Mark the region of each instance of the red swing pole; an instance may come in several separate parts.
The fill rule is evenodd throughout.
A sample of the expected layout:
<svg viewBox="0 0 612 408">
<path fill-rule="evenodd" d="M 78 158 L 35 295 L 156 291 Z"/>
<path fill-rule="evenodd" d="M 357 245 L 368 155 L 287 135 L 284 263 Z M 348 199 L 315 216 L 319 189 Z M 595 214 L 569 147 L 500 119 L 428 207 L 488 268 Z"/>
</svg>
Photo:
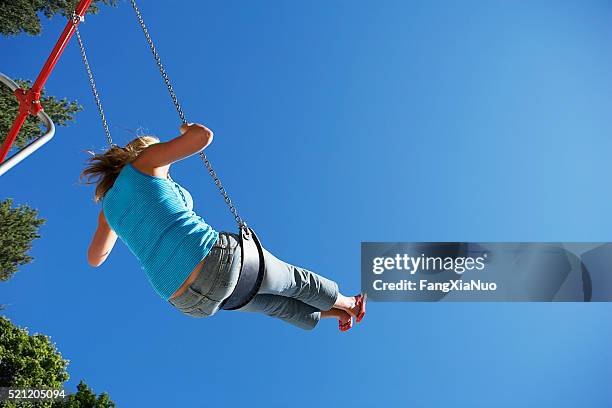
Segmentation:
<svg viewBox="0 0 612 408">
<path fill-rule="evenodd" d="M 48 78 L 63 52 L 74 32 L 75 26 L 79 24 L 80 20 L 84 15 L 91 4 L 92 0 L 81 0 L 76 7 L 74 12 L 76 17 L 75 21 L 69 20 L 33 85 L 29 90 L 20 88 L 14 91 L 14 94 L 18 100 L 19 104 L 19 112 L 11 127 L 4 142 L 0 147 L 0 164 L 4 161 L 16 137 L 29 114 L 36 116 L 42 109 L 39 98 L 42 89 Z"/>
</svg>

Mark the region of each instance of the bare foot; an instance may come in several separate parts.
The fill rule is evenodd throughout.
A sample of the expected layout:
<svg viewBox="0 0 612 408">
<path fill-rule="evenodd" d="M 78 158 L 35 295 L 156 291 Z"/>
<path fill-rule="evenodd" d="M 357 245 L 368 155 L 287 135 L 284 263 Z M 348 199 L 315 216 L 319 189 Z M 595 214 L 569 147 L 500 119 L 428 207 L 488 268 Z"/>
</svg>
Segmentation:
<svg viewBox="0 0 612 408">
<path fill-rule="evenodd" d="M 352 317 L 356 317 L 359 312 L 359 308 L 355 296 L 348 297 L 343 295 L 339 295 L 334 306 L 334 308 L 340 309 L 346 312 L 352 316 Z"/>
<path fill-rule="evenodd" d="M 338 308 L 333 308 L 328 311 L 321 311 L 321 318 L 334 318 L 338 319 L 340 330 L 345 331 L 351 328 L 353 324 L 353 318 L 350 314 L 345 311 Z"/>
<path fill-rule="evenodd" d="M 362 320 L 365 313 L 365 294 L 361 294 L 356 296 L 349 297 L 339 294 L 335 303 L 334 307 L 342 310 L 346 312 L 353 317 L 355 317 L 358 322 Z"/>
<path fill-rule="evenodd" d="M 327 311 L 321 311 L 321 318 L 336 318 L 338 319 L 340 323 L 346 323 L 350 320 L 352 319 L 352 315 L 351 315 L 347 312 L 339 308 L 335 307 Z"/>
<path fill-rule="evenodd" d="M 349 323 L 352 322 L 352 316 L 348 313 L 344 311 L 339 309 L 336 309 L 338 314 L 337 317 L 340 324 L 344 325 Z"/>
</svg>

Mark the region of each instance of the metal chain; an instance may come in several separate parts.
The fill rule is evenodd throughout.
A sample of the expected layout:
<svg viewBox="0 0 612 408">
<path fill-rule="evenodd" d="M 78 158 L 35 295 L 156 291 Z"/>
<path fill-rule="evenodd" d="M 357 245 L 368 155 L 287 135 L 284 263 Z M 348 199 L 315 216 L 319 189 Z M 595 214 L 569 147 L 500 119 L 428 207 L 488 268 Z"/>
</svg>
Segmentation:
<svg viewBox="0 0 612 408">
<path fill-rule="evenodd" d="M 185 125 L 187 121 L 181 107 L 175 94 L 173 88 L 167 75 L 164 66 L 163 66 L 159 55 L 154 45 L 139 9 L 136 4 L 135 0 L 131 0 L 131 4 L 136 14 L 138 20 L 147 42 L 151 50 L 163 79 L 167 87 L 173 102 L 181 120 Z"/>
<path fill-rule="evenodd" d="M 103 125 L 109 147 L 116 146 L 113 142 L 109 128 L 103 109 L 102 105 L 94 80 L 92 72 L 85 50 L 84 44 L 80 35 L 77 23 L 81 21 L 79 16 L 73 14 L 72 20 L 77 38 L 82 58 L 88 77 L 91 89 L 93 93 L 95 100 Z"/>
<path fill-rule="evenodd" d="M 219 191 L 235 219 L 239 229 L 247 229 L 247 224 L 240 216 L 236 208 L 232 202 L 227 192 L 215 172 L 206 156 L 203 152 L 199 152 L 200 156 Z M 247 232 L 248 235 L 248 229 Z"/>
<path fill-rule="evenodd" d="M 132 6 L 136 14 L 139 23 L 164 81 L 180 118 L 183 124 L 188 123 L 179 103 L 159 55 L 149 33 L 135 0 L 130 0 Z M 213 179 L 215 184 L 235 219 L 239 229 L 247 229 L 247 223 L 240 217 L 228 194 L 214 170 L 210 162 L 202 151 L 199 154 L 208 171 Z"/>
</svg>

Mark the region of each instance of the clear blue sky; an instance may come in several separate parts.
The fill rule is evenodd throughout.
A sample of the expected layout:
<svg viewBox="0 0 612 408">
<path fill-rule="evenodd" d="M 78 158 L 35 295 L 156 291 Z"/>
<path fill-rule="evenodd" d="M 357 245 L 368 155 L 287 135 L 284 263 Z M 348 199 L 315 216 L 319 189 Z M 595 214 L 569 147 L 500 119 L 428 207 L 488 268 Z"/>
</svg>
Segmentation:
<svg viewBox="0 0 612 408">
<path fill-rule="evenodd" d="M 612 5 L 606 1 L 330 1 L 194 1 L 142 1 L 140 6 L 190 120 L 207 123 L 216 133 L 209 155 L 239 208 L 272 252 L 337 280 L 346 293 L 358 292 L 360 241 L 612 241 L 612 190 L 610 186 L 612 139 Z M 70 362 L 71 388 L 83 377 L 96 391 L 107 390 L 120 407 L 216 406 L 293 407 L 333 406 L 442 407 L 611 406 L 612 337 L 610 304 L 445 304 L 371 303 L 365 323 L 342 335 L 331 321 L 324 321 L 314 332 L 304 332 L 266 317 L 226 312 L 206 321 L 181 316 L 156 296 L 134 258 L 119 244 L 103 267 L 94 270 L 86 264 L 86 249 L 99 211 L 92 199 L 92 189 L 77 183 L 88 149 L 104 147 L 105 140 L 76 47 L 72 42 L 46 86 L 50 93 L 78 100 L 86 107 L 72 126 L 59 129 L 56 140 L 1 179 L 1 194 L 36 207 L 47 221 L 32 251 L 36 261 L 0 287 L 0 299 L 9 305 L 6 313 L 16 323 L 50 335 Z M 86 20 L 82 31 L 116 142 L 127 142 L 138 127 L 167 139 L 176 135 L 179 122 L 127 1 Z M 2 71 L 14 77 L 34 78 L 65 22 L 57 18 L 44 22 L 43 37 L 1 38 Z M 233 229 L 232 221 L 201 163 L 195 158 L 174 166 L 174 177 L 193 192 L 197 209 L 216 229 Z"/>
</svg>

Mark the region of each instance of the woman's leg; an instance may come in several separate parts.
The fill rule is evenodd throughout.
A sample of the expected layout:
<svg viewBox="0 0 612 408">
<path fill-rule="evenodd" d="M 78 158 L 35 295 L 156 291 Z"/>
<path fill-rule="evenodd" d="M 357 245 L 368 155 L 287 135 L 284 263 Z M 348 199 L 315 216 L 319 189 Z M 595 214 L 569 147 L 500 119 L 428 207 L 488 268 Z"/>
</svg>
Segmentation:
<svg viewBox="0 0 612 408">
<path fill-rule="evenodd" d="M 338 286 L 335 282 L 303 268 L 292 265 L 280 260 L 264 249 L 266 272 L 258 293 L 248 304 L 237 310 L 262 313 L 285 321 L 298 327 L 309 330 L 315 327 L 321 318 L 337 318 L 342 324 L 350 321 L 357 313 L 355 297 L 347 297 L 339 293 Z"/>
<path fill-rule="evenodd" d="M 350 314 L 343 310 L 337 308 L 333 308 L 328 311 L 323 311 L 319 312 L 321 313 L 320 317 L 323 318 L 333 318 L 338 319 L 338 321 L 342 324 L 346 324 L 353 318 Z"/>
<path fill-rule="evenodd" d="M 278 259 L 264 248 L 264 255 L 266 267 L 266 273 L 258 293 L 284 296 L 298 300 L 319 310 L 330 310 L 334 305 L 339 297 L 338 285 L 334 282 L 310 271 L 290 264 Z"/>
<path fill-rule="evenodd" d="M 264 255 L 266 266 L 266 273 L 258 293 L 278 295 L 293 298 L 323 311 L 330 310 L 334 308 L 345 311 L 352 316 L 356 316 L 358 309 L 355 297 L 346 297 L 339 292 L 337 283 L 306 269 L 289 264 L 279 259 L 264 249 Z"/>
<path fill-rule="evenodd" d="M 342 310 L 334 308 L 328 311 L 321 311 L 298 300 L 278 295 L 262 294 L 258 294 L 245 306 L 239 309 L 239 311 L 263 313 L 271 317 L 275 317 L 300 328 L 307 330 L 313 329 L 317 324 L 321 318 L 335 318 L 344 323 L 348 322 L 352 316 Z"/>
<path fill-rule="evenodd" d="M 271 317 L 275 317 L 300 328 L 307 330 L 313 329 L 317 324 L 321 317 L 321 311 L 298 300 L 278 295 L 264 294 L 258 294 L 245 306 L 237 310 L 239 311 L 263 313 Z"/>
</svg>

